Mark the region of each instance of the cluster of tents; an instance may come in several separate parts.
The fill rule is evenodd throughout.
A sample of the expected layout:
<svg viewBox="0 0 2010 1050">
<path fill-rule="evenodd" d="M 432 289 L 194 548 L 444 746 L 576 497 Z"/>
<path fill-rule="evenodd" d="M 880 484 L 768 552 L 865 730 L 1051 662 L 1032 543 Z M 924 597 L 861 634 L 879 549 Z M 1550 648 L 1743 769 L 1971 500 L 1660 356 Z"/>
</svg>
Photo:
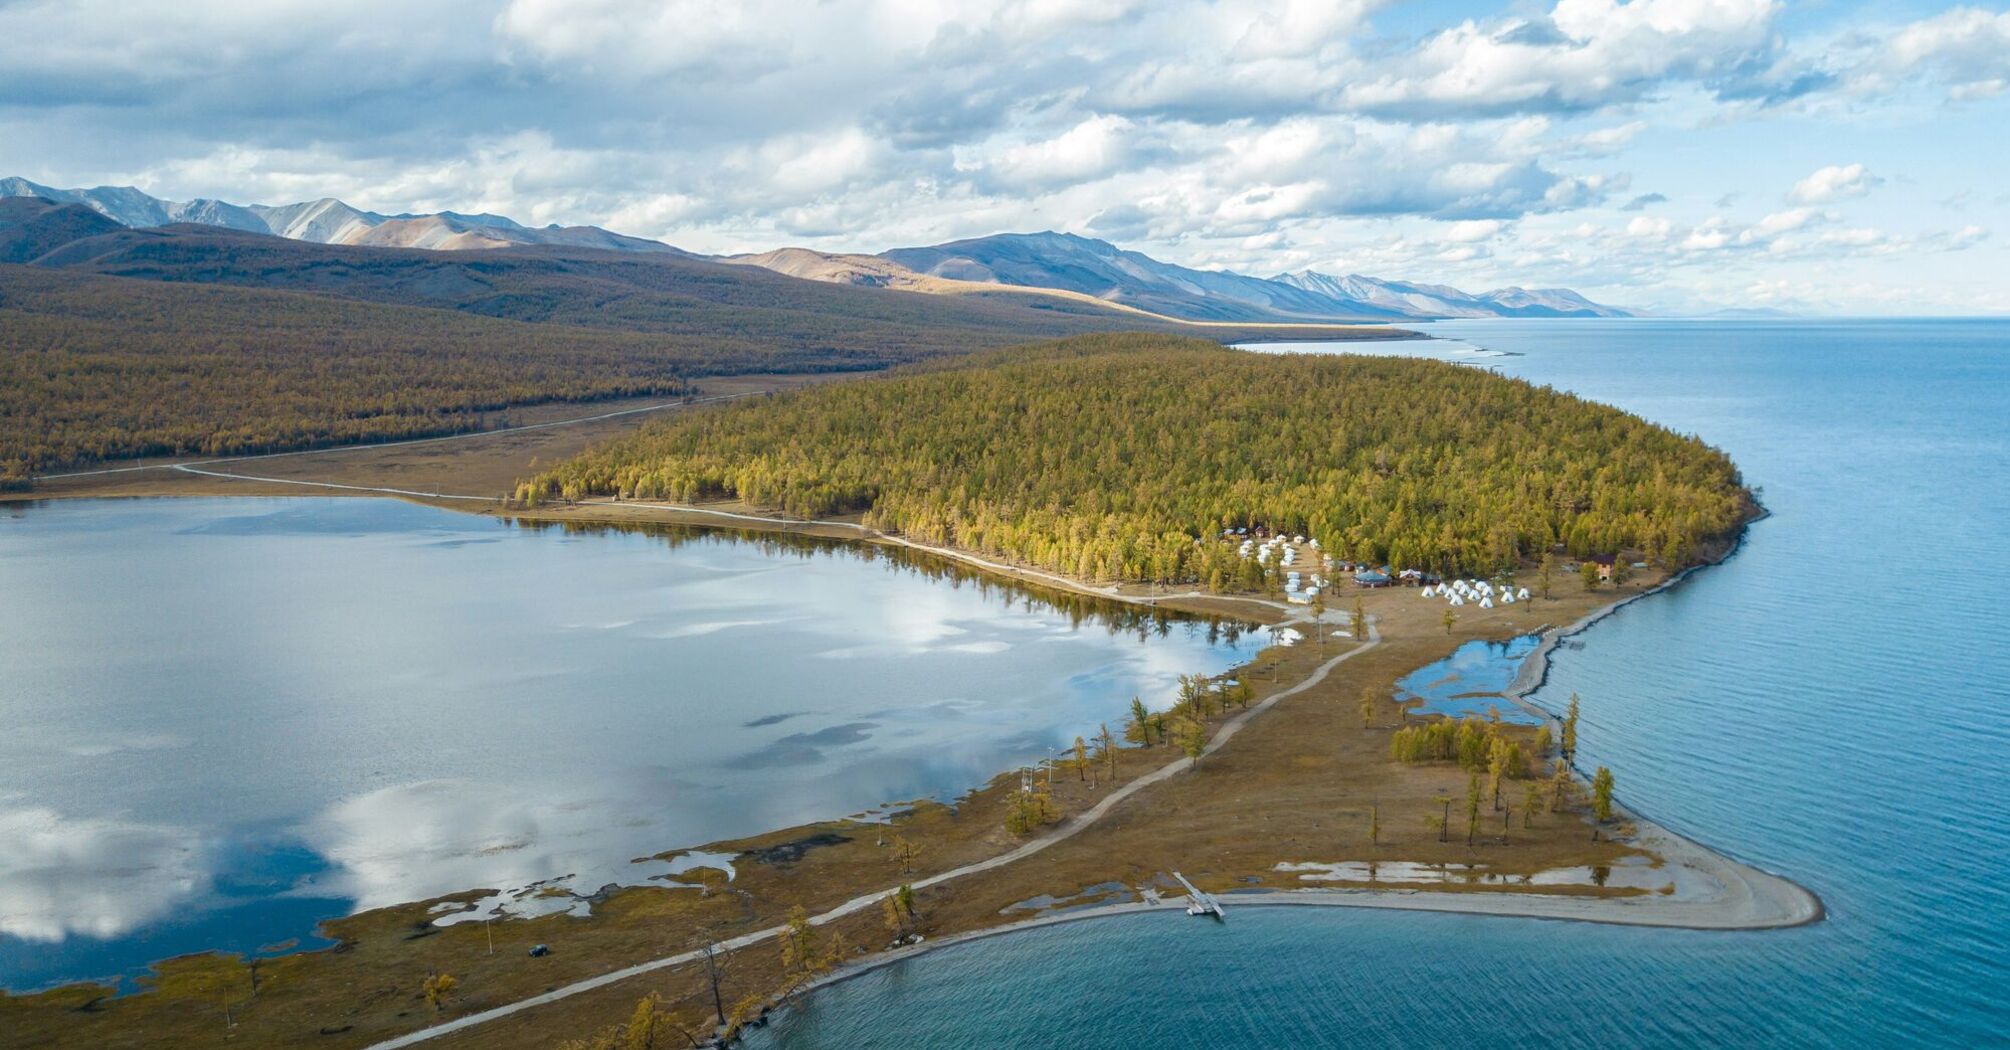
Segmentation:
<svg viewBox="0 0 2010 1050">
<path fill-rule="evenodd" d="M 1293 544 L 1308 545 L 1317 551 L 1320 545 L 1317 539 L 1308 539 L 1302 535 L 1289 537 L 1279 534 L 1260 543 L 1254 538 L 1243 538 L 1237 551 L 1245 559 L 1267 560 L 1273 550 L 1282 547 L 1280 565 L 1286 567 L 1293 565 L 1297 557 Z"/>
<path fill-rule="evenodd" d="M 1419 593 L 1426 598 L 1441 597 L 1451 606 L 1462 606 L 1470 602 L 1484 609 L 1494 608 L 1497 600 L 1504 605 L 1529 600 L 1530 593 L 1526 587 L 1517 589 L 1509 585 L 1503 585 L 1497 591 L 1493 584 L 1480 580 L 1459 580 L 1455 579 L 1440 585 L 1423 587 Z"/>
</svg>

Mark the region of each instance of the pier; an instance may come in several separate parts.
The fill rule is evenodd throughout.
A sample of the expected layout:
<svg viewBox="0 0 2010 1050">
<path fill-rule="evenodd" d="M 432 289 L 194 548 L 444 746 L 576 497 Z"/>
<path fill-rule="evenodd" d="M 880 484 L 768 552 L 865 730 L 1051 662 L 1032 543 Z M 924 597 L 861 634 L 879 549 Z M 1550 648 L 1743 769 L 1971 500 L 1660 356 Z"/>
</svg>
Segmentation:
<svg viewBox="0 0 2010 1050">
<path fill-rule="evenodd" d="M 1194 886 L 1179 872 L 1172 872 L 1173 876 L 1187 892 L 1191 902 L 1186 910 L 1189 915 L 1210 915 L 1218 921 L 1225 921 L 1225 915 L 1222 905 L 1215 896 L 1201 891 Z"/>
</svg>

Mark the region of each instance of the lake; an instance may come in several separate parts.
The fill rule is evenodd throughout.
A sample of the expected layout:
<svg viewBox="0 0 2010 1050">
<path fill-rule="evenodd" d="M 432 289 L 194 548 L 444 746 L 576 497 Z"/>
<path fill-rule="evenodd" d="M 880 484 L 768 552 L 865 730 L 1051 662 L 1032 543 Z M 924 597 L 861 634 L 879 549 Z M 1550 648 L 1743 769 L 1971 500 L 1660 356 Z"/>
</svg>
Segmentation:
<svg viewBox="0 0 2010 1050">
<path fill-rule="evenodd" d="M 637 884 L 679 865 L 631 859 L 924 797 L 950 798 L 1121 720 L 1134 693 L 1163 707 L 1180 673 L 1221 673 L 1258 647 L 1234 625 L 1146 616 L 1126 606 L 989 584 L 935 560 L 826 541 L 763 539 L 686 528 L 633 531 L 530 527 L 383 499 L 65 501 L 0 510 L 0 900 L 0 986 L 23 990 L 75 979 L 133 977 L 155 960 L 189 951 L 314 945 L 315 923 L 329 917 L 476 888 L 504 891 L 482 906 L 514 913 L 590 907 L 583 897 L 610 883 Z"/>
<path fill-rule="evenodd" d="M 1610 765 L 1626 804 L 1736 856 L 1793 877 L 1825 898 L 1828 921 L 1792 930 L 1733 934 L 1341 909 L 1235 910 L 1221 928 L 1175 915 L 1081 923 L 963 945 L 825 990 L 751 1042 L 756 1047 L 990 1046 L 1062 1041 L 1076 1047 L 1411 1046 L 2002 1046 L 2010 1019 L 2010 896 L 2003 887 L 2010 864 L 2010 649 L 1997 636 L 2010 596 L 2010 321 L 1695 322 L 1691 321 L 1454 321 L 1425 327 L 1450 343 L 1374 346 L 1376 352 L 1417 351 L 1566 389 L 1703 437 L 1733 455 L 1770 510 L 1732 560 L 1599 623 L 1558 654 L 1537 702 L 1554 710 L 1581 693 L 1580 765 Z"/>
</svg>

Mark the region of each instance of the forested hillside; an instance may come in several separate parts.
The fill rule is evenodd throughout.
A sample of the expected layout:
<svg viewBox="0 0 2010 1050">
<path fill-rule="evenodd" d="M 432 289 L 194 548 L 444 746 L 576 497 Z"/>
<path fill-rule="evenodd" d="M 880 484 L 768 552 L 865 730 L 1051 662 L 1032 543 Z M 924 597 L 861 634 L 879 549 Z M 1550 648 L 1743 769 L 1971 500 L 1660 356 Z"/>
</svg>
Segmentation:
<svg viewBox="0 0 2010 1050">
<path fill-rule="evenodd" d="M 26 263 L 66 244 L 116 231 L 118 225 L 87 208 L 77 205 L 61 205 L 35 198 L 0 198 L 0 263 Z"/>
<path fill-rule="evenodd" d="M 0 476 L 18 481 L 27 473 L 95 459 L 134 455 L 242 453 L 451 432 L 473 426 L 472 413 L 517 404 L 684 391 L 688 375 L 749 370 L 782 357 L 745 342 L 693 340 L 474 318 L 455 313 L 242 289 L 193 287 L 54 273 L 22 266 L 0 266 Z"/>
<path fill-rule="evenodd" d="M 919 366 L 880 381 L 820 388 L 658 421 L 523 483 L 517 497 L 529 501 L 604 495 L 686 501 L 732 497 L 810 517 L 862 512 L 867 523 L 923 540 L 1008 556 L 1085 578 L 1205 583 L 1218 589 L 1248 584 L 1250 570 L 1217 535 L 1226 526 L 1259 525 L 1317 536 L 1334 553 L 1407 567 L 1482 573 L 1539 553 L 1560 540 L 1578 555 L 1642 548 L 1675 565 L 1740 523 L 1748 500 L 1732 463 L 1719 451 L 1615 409 L 1474 369 L 1433 361 L 1382 357 L 1269 356 L 1160 335 L 1088 336 L 947 365 Z"/>
<path fill-rule="evenodd" d="M 103 459 L 145 454 L 254 452 L 467 429 L 477 408 L 683 389 L 685 379 L 714 375 L 867 370 L 1063 335 L 1156 325 L 1086 304 L 1034 296 L 943 296 L 834 285 L 676 255 L 536 247 L 457 253 L 317 244 L 208 226 L 119 229 L 83 207 L 20 199 L 0 202 L 0 257 L 34 264 L 0 267 L 0 475 L 12 477 Z M 1290 337 L 1291 331 L 1220 329 L 1217 337 Z"/>
</svg>

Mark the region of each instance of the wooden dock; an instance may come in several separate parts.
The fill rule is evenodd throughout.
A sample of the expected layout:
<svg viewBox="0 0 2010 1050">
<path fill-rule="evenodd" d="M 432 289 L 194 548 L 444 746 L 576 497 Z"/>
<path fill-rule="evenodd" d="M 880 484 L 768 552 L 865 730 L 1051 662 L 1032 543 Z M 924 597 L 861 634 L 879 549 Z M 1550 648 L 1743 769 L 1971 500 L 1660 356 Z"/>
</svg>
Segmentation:
<svg viewBox="0 0 2010 1050">
<path fill-rule="evenodd" d="M 1186 891 L 1191 901 L 1187 909 L 1187 914 L 1199 916 L 1205 915 L 1214 917 L 1217 921 L 1225 921 L 1225 913 L 1219 900 L 1214 895 L 1198 890 L 1180 872 L 1172 872 L 1174 877 Z"/>
</svg>

